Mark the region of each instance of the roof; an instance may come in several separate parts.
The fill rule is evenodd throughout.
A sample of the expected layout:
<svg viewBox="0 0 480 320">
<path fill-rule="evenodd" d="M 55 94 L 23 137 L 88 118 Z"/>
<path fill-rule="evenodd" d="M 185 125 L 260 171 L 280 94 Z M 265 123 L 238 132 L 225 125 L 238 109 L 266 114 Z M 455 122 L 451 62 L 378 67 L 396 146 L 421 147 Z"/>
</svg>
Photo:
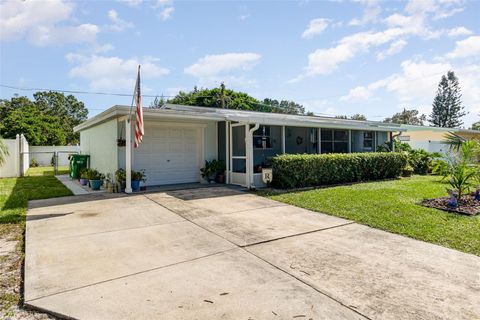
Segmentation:
<svg viewBox="0 0 480 320">
<path fill-rule="evenodd" d="M 467 129 L 461 128 L 450 128 L 436 127 L 428 126 L 408 125 L 402 124 L 401 127 L 406 129 L 406 130 L 410 132 L 415 131 L 429 131 L 442 132 L 449 133 L 447 132 L 459 133 L 463 133 L 480 135 L 480 131 L 478 130 Z"/>
<path fill-rule="evenodd" d="M 144 108 L 144 119 L 179 119 L 194 120 L 198 119 L 202 120 L 230 121 L 254 124 L 296 126 L 308 127 L 337 128 L 359 130 L 392 131 L 406 131 L 406 129 L 397 124 L 386 123 L 374 121 L 363 121 L 340 119 L 329 117 L 298 115 L 239 110 L 192 106 L 168 104 L 159 109 Z M 116 105 L 91 118 L 74 128 L 75 133 L 109 120 L 125 116 L 130 114 L 130 106 L 125 106 Z"/>
</svg>

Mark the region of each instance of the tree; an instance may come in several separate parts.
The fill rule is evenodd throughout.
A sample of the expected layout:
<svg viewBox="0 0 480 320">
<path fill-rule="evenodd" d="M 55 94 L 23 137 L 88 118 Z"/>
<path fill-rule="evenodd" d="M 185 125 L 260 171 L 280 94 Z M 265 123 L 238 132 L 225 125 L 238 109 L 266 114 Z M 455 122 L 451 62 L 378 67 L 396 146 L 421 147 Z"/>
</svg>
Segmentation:
<svg viewBox="0 0 480 320">
<path fill-rule="evenodd" d="M 367 119 L 365 115 L 361 114 L 355 114 L 350 117 L 351 120 L 364 121 L 368 120 Z"/>
<path fill-rule="evenodd" d="M 21 97 L 15 96 L 8 100 L 0 100 L 0 134 L 6 138 L 14 138 L 18 134 L 24 134 L 30 145 L 57 145 L 74 144 L 79 142 L 79 134 L 73 132 L 73 127 L 87 119 L 88 111 L 82 102 L 78 101 L 73 95 L 66 96 L 62 93 L 54 92 L 38 92 L 34 94 L 34 102 L 26 97 Z"/>
<path fill-rule="evenodd" d="M 409 110 L 405 108 L 404 108 L 402 112 L 396 113 L 391 117 L 384 120 L 384 122 L 400 124 L 415 125 L 424 126 L 423 122 L 426 121 L 426 116 L 423 114 L 419 115 L 419 111 L 414 109 Z"/>
<path fill-rule="evenodd" d="M 167 100 L 162 96 L 159 98 L 158 96 L 150 103 L 149 108 L 156 109 L 158 109 L 164 106 L 167 102 Z"/>
<path fill-rule="evenodd" d="M 303 106 L 292 101 L 284 100 L 279 101 L 274 99 L 267 98 L 262 101 L 260 101 L 246 93 L 236 91 L 228 89 L 222 84 L 221 88 L 205 89 L 198 89 L 196 86 L 191 92 L 185 92 L 181 91 L 173 98 L 168 100 L 168 103 L 198 106 L 218 108 L 222 108 L 244 110 L 293 114 L 305 114 L 305 110 Z"/>
<path fill-rule="evenodd" d="M 348 119 L 360 121 L 366 121 L 367 119 L 365 115 L 356 113 L 358 114 L 355 114 L 350 117 L 350 118 L 345 115 L 339 115 L 335 116 L 335 118 L 340 119 Z"/>
<path fill-rule="evenodd" d="M 1 135 L 0 137 L 0 168 L 5 162 L 6 158 L 9 154 L 9 153 L 8 149 L 6 145 L 3 141 Z"/>
<path fill-rule="evenodd" d="M 473 123 L 471 127 L 472 130 L 480 130 L 480 121 L 476 121 L 478 122 Z"/>
<path fill-rule="evenodd" d="M 429 120 L 434 126 L 452 128 L 461 126 L 464 122 L 460 119 L 466 115 L 465 109 L 462 105 L 461 96 L 461 90 L 458 79 L 455 75 L 453 71 L 448 71 L 447 76 L 443 75 L 439 84 L 436 95 L 433 102 L 433 108 Z"/>
</svg>

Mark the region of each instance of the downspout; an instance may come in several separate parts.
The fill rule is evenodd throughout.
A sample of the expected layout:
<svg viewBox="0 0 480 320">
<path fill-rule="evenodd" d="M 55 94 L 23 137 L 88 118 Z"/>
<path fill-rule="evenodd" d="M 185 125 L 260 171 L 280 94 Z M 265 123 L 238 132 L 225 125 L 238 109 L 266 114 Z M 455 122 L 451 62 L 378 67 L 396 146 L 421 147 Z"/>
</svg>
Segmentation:
<svg viewBox="0 0 480 320">
<path fill-rule="evenodd" d="M 250 189 L 255 189 L 253 171 L 253 132 L 257 130 L 259 128 L 259 124 L 257 122 L 253 127 L 248 130 L 248 134 L 246 138 L 246 143 L 247 165 L 246 171 L 247 175 L 247 187 Z"/>
</svg>

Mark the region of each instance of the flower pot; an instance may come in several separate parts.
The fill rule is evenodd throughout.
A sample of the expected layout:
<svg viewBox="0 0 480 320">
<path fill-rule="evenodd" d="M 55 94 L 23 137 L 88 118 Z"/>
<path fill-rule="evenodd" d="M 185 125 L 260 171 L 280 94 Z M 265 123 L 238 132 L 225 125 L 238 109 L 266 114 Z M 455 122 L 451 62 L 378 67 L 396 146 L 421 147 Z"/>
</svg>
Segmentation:
<svg viewBox="0 0 480 320">
<path fill-rule="evenodd" d="M 140 180 L 133 180 L 131 181 L 131 185 L 132 191 L 134 191 L 135 192 L 140 191 Z"/>
<path fill-rule="evenodd" d="M 94 190 L 100 190 L 101 185 L 102 187 L 102 183 L 103 181 L 101 180 L 89 180 L 91 189 Z"/>
<path fill-rule="evenodd" d="M 80 184 L 84 186 L 88 184 L 88 179 L 80 178 L 79 183 L 80 181 Z"/>
<path fill-rule="evenodd" d="M 225 181 L 225 175 L 221 174 L 218 174 L 216 178 L 216 182 L 219 183 L 224 183 Z"/>
</svg>

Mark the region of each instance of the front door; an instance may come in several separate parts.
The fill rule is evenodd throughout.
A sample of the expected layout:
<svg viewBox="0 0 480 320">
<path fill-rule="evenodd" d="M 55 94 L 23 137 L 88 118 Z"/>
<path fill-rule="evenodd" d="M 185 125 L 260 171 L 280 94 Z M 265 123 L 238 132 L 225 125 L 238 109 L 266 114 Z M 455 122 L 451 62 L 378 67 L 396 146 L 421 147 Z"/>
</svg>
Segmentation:
<svg viewBox="0 0 480 320">
<path fill-rule="evenodd" d="M 246 149 L 246 140 L 247 126 L 244 124 L 240 124 L 231 124 L 230 129 L 230 139 L 229 143 L 231 152 L 230 151 L 229 167 L 230 183 L 239 185 L 246 186 L 246 176 L 247 178 L 246 169 L 247 164 Z"/>
</svg>

